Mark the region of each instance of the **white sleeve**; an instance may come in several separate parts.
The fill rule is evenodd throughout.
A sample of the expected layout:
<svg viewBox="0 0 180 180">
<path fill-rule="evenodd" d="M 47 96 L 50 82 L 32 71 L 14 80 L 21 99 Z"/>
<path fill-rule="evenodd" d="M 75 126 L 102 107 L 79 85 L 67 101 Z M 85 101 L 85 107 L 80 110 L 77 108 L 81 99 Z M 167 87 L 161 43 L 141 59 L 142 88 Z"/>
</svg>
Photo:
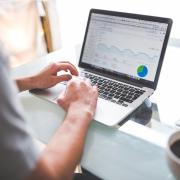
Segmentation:
<svg viewBox="0 0 180 180">
<path fill-rule="evenodd" d="M 13 179 L 14 180 L 20 180 L 25 178 L 32 171 L 36 164 L 39 157 L 40 153 L 37 148 L 33 142 L 30 132 L 22 114 L 23 112 L 20 104 L 17 97 L 17 89 L 14 82 L 10 79 L 9 70 L 7 64 L 7 59 L 0 51 L 0 179 L 9 180 Z"/>
</svg>

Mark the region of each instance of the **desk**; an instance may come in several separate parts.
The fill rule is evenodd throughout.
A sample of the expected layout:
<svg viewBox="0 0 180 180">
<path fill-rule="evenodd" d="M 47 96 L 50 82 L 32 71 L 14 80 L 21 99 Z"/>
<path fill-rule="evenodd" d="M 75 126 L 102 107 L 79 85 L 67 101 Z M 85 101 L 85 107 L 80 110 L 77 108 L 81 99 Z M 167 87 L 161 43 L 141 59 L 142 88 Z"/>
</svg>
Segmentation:
<svg viewBox="0 0 180 180">
<path fill-rule="evenodd" d="M 98 176 L 104 179 L 117 179 L 128 180 L 133 179 L 142 180 L 146 179 L 153 180 L 155 179 L 160 180 L 173 179 L 172 175 L 169 170 L 166 163 L 164 146 L 165 146 L 168 136 L 174 131 L 174 129 L 159 123 L 155 130 L 150 122 L 147 127 L 145 127 L 130 120 L 120 127 L 108 127 L 94 121 L 91 125 L 86 140 L 84 152 L 81 163 L 83 167 Z M 34 130 L 34 136 L 45 143 L 47 143 L 58 127 L 62 122 L 66 113 L 56 105 L 33 96 L 27 92 L 19 93 L 19 95 L 25 110 L 28 122 Z M 71 62 L 75 63 L 76 55 L 75 48 L 63 50 L 50 54 L 45 57 L 36 60 L 17 68 L 12 71 L 12 76 L 15 77 L 32 74 L 37 72 L 44 66 L 48 65 L 50 62 L 68 59 L 72 60 Z M 157 131 L 158 128 L 162 131 Z M 156 111 L 154 116 L 156 118 Z"/>
</svg>

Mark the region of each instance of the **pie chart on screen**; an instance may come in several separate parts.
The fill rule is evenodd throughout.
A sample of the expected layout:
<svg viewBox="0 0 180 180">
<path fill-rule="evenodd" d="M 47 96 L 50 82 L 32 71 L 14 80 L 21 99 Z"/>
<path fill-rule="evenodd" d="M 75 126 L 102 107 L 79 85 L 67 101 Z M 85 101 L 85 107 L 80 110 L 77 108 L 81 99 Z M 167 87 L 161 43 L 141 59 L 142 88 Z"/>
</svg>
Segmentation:
<svg viewBox="0 0 180 180">
<path fill-rule="evenodd" d="M 148 68 L 144 65 L 140 65 L 137 69 L 137 73 L 139 77 L 146 77 L 148 73 Z"/>
</svg>

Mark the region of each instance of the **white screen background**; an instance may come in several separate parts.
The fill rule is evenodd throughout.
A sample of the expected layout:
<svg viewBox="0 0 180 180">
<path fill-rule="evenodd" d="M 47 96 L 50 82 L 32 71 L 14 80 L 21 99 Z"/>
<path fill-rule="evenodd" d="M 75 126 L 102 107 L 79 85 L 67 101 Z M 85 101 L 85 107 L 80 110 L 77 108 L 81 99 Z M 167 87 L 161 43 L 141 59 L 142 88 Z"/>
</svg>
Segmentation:
<svg viewBox="0 0 180 180">
<path fill-rule="evenodd" d="M 84 50 L 82 61 L 86 63 L 120 73 L 128 75 L 135 78 L 142 78 L 150 81 L 154 81 L 155 75 L 156 73 L 162 47 L 164 41 L 165 33 L 167 29 L 167 24 L 134 19 L 113 16 L 109 16 L 96 14 L 92 14 L 85 45 Z M 138 77 L 137 70 L 140 65 L 147 66 L 148 72 L 145 77 Z"/>
</svg>

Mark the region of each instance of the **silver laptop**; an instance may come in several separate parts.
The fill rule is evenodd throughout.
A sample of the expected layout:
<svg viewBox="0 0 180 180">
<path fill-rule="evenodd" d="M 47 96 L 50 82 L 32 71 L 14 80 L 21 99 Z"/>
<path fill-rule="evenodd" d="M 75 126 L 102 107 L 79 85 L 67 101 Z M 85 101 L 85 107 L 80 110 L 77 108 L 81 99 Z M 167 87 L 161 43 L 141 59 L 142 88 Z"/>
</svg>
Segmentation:
<svg viewBox="0 0 180 180">
<path fill-rule="evenodd" d="M 156 88 L 167 44 L 169 37 L 172 24 L 172 20 L 168 18 L 150 16 L 102 10 L 95 9 L 91 9 L 89 15 L 87 26 L 79 62 L 79 66 L 81 73 L 80 75 L 90 79 L 92 84 L 98 86 L 99 91 L 99 95 L 97 107 L 94 118 L 97 121 L 110 126 L 116 125 L 122 121 L 148 98 L 152 95 Z M 42 91 L 33 90 L 32 92 L 40 97 L 44 98 L 56 103 L 56 99 L 59 94 L 65 87 L 62 83 L 52 88 Z"/>
</svg>

